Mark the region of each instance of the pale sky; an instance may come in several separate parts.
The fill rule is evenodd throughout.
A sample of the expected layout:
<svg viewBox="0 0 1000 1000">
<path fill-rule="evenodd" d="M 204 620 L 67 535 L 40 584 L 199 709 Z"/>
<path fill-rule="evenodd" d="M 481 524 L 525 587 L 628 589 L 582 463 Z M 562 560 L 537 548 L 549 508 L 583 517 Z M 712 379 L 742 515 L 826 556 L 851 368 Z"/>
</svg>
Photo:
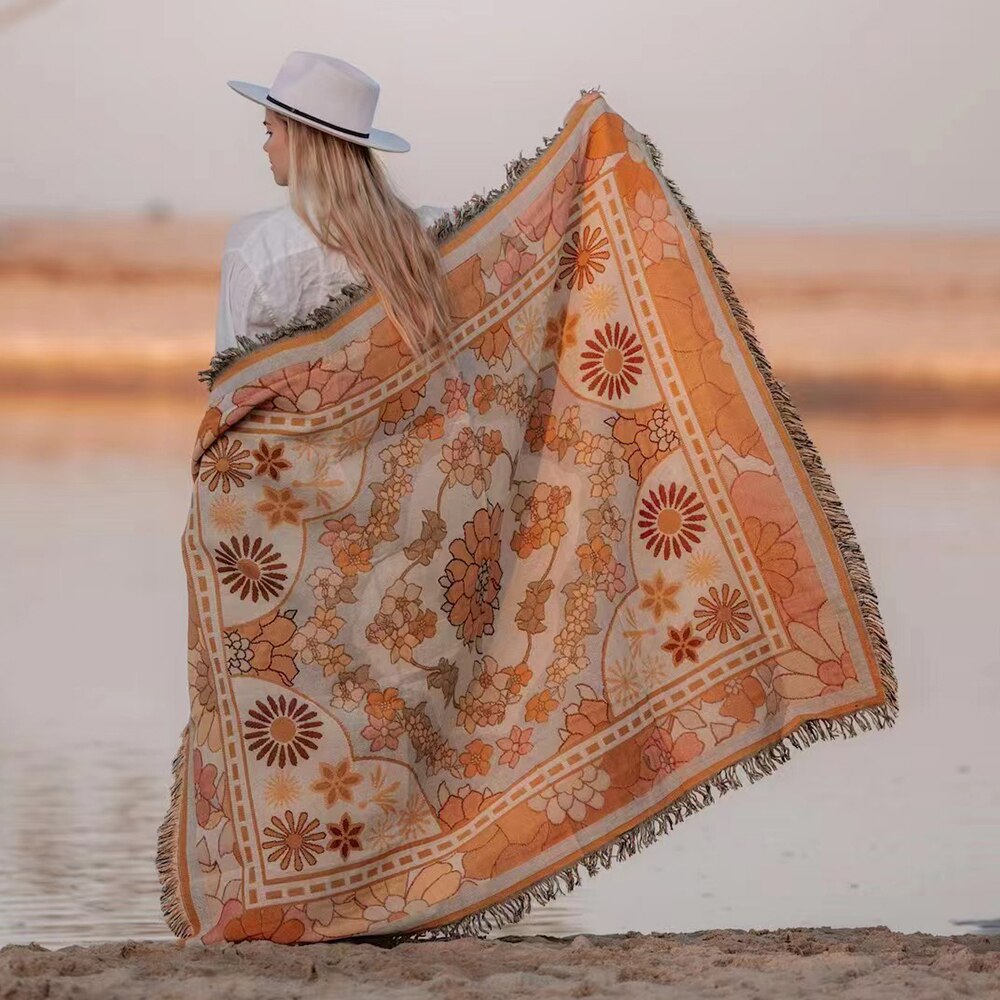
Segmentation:
<svg viewBox="0 0 1000 1000">
<path fill-rule="evenodd" d="M 618 0 L 381 0 L 365 3 L 330 0 L 57 0 L 0 29 L 0 213 L 141 211 L 151 202 L 168 203 L 176 212 L 230 215 L 283 203 L 288 191 L 275 187 L 263 151 L 263 109 L 230 90 L 227 78 L 270 84 L 284 56 L 294 48 L 326 52 L 357 64 L 382 84 L 374 125 L 405 135 L 413 147 L 405 154 L 383 154 L 399 189 L 413 204 L 453 205 L 504 182 L 504 164 L 554 132 L 581 89 L 600 85 L 610 106 L 660 146 L 666 171 L 708 227 L 734 224 L 1000 227 L 1000 58 L 1000 5 L 994 0 Z M 24 0 L 0 0 L 3 13 Z"/>
</svg>

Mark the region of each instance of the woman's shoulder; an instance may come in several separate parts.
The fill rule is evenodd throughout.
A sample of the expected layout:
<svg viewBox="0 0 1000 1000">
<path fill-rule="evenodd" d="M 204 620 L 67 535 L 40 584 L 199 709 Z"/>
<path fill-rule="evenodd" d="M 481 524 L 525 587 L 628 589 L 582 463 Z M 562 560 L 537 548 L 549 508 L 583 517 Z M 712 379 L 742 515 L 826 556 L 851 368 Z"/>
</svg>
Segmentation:
<svg viewBox="0 0 1000 1000">
<path fill-rule="evenodd" d="M 442 216 L 450 213 L 451 209 L 442 206 L 438 206 L 427 204 L 422 204 L 415 210 L 425 228 L 429 226 Z"/>
<path fill-rule="evenodd" d="M 224 253 L 240 253 L 250 264 L 264 264 L 304 250 L 321 250 L 320 244 L 289 204 L 273 208 L 260 210 L 241 217 L 232 224 L 226 234 Z"/>
<path fill-rule="evenodd" d="M 283 280 L 328 283 L 334 281 L 358 280 L 360 276 L 343 253 L 323 246 L 289 203 L 280 206 L 256 211 L 243 216 L 232 223 L 226 235 L 224 254 L 248 268 L 260 282 L 269 285 Z M 414 209 L 426 229 L 450 209 L 424 203 Z"/>
</svg>

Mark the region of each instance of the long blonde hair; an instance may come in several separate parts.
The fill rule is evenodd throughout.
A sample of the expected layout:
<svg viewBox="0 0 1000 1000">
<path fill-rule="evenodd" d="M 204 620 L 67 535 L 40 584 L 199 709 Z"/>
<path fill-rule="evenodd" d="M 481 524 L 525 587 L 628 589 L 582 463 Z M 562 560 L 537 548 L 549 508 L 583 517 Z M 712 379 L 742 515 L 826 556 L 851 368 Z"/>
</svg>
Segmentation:
<svg viewBox="0 0 1000 1000">
<path fill-rule="evenodd" d="M 444 342 L 453 323 L 446 280 L 436 242 L 417 213 L 398 196 L 385 169 L 370 147 L 351 142 L 286 117 L 289 154 L 289 192 L 291 206 L 323 245 L 344 253 L 351 268 L 367 279 L 380 296 L 384 309 L 413 355 L 425 352 Z"/>
</svg>

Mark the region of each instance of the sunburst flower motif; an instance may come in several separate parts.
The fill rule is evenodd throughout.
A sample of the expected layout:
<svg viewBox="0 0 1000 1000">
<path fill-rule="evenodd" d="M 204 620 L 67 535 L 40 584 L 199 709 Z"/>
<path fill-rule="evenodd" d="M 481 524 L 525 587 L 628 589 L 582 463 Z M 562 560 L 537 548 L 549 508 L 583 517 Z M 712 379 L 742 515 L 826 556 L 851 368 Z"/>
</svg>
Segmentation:
<svg viewBox="0 0 1000 1000">
<path fill-rule="evenodd" d="M 258 761 L 266 758 L 266 765 L 271 766 L 276 762 L 281 769 L 288 764 L 295 766 L 302 760 L 307 760 L 312 752 L 316 750 L 322 734 L 322 728 L 316 712 L 294 697 L 288 699 L 282 694 L 276 699 L 268 694 L 266 700 L 258 699 L 249 712 L 250 717 L 244 724 L 244 735 L 248 742 L 249 751 L 256 753 Z"/>
<path fill-rule="evenodd" d="M 629 394 L 637 383 L 644 364 L 643 352 L 636 335 L 617 321 L 612 330 L 611 323 L 606 323 L 603 331 L 599 328 L 595 329 L 593 336 L 586 339 L 584 349 L 581 353 L 580 371 L 583 380 L 590 390 L 610 400 Z"/>
<path fill-rule="evenodd" d="M 595 281 L 594 271 L 602 273 L 606 270 L 603 261 L 610 259 L 609 244 L 600 227 L 592 228 L 586 224 L 581 237 L 580 230 L 573 231 L 571 242 L 564 243 L 562 249 L 563 253 L 558 264 L 564 269 L 559 274 L 559 279 L 568 278 L 567 285 L 571 288 L 575 280 L 578 290 L 583 288 L 584 282 L 591 284 Z"/>
<path fill-rule="evenodd" d="M 286 806 L 294 802 L 301 793 L 301 785 L 298 779 L 292 775 L 280 772 L 269 777 L 265 784 L 264 796 L 267 804 L 276 807 Z"/>
<path fill-rule="evenodd" d="M 640 694 L 640 680 L 639 671 L 634 661 L 630 659 L 623 662 L 618 660 L 607 670 L 607 689 L 614 699 L 620 703 L 631 704 Z"/>
<path fill-rule="evenodd" d="M 210 505 L 210 517 L 213 525 L 221 531 L 233 532 L 242 528 L 245 522 L 246 512 L 245 504 L 234 496 L 220 496 Z"/>
<path fill-rule="evenodd" d="M 336 460 L 340 461 L 363 450 L 374 434 L 380 423 L 378 414 L 361 416 L 355 419 L 348 424 L 330 433 L 330 449 L 333 456 Z"/>
<path fill-rule="evenodd" d="M 242 487 L 251 477 L 253 464 L 250 460 L 250 452 L 242 446 L 241 441 L 224 436 L 214 442 L 206 451 L 202 459 L 203 470 L 200 477 L 203 482 L 208 482 L 209 490 L 214 492 L 220 484 L 224 493 L 228 493 L 232 487 Z"/>
<path fill-rule="evenodd" d="M 281 553 L 273 551 L 273 543 L 264 544 L 262 538 L 258 537 L 251 542 L 249 535 L 243 534 L 242 541 L 231 535 L 229 543 L 221 542 L 215 550 L 215 556 L 222 583 L 230 586 L 230 593 L 238 594 L 243 601 L 249 597 L 255 604 L 259 599 L 278 596 L 284 588 L 287 575 L 284 571 L 289 567 L 281 560 Z"/>
<path fill-rule="evenodd" d="M 661 556 L 665 559 L 681 556 L 683 552 L 693 552 L 693 543 L 701 542 L 701 535 L 705 530 L 706 515 L 704 511 L 704 505 L 693 491 L 683 484 L 671 483 L 668 489 L 661 483 L 657 489 L 650 490 L 648 496 L 642 500 L 638 523 L 640 537 L 654 556 Z"/>
<path fill-rule="evenodd" d="M 704 552 L 693 555 L 688 561 L 686 575 L 689 582 L 698 585 L 705 585 L 714 581 L 718 577 L 720 570 L 720 561 L 717 555 L 710 552 Z"/>
<path fill-rule="evenodd" d="M 306 863 L 311 866 L 316 864 L 318 854 L 324 850 L 325 833 L 320 829 L 320 820 L 309 817 L 306 812 L 301 812 L 296 819 L 291 810 L 286 810 L 283 821 L 279 816 L 272 816 L 271 825 L 264 828 L 264 835 L 273 839 L 262 841 L 261 847 L 266 851 L 272 851 L 268 856 L 268 861 L 279 861 L 281 869 L 286 871 L 291 863 L 297 871 L 301 871 Z"/>
<path fill-rule="evenodd" d="M 710 641 L 718 634 L 720 641 L 724 643 L 731 639 L 737 639 L 741 634 L 749 631 L 749 622 L 753 619 L 748 610 L 749 602 L 742 598 L 741 591 L 737 588 L 730 589 L 729 584 L 723 583 L 721 595 L 715 586 L 709 588 L 710 598 L 700 597 L 699 604 L 703 606 L 693 612 L 694 616 L 704 619 L 695 626 L 699 631 L 707 629 L 706 636 Z"/>
<path fill-rule="evenodd" d="M 511 324 L 516 339 L 525 350 L 530 354 L 537 350 L 541 343 L 544 326 L 541 312 L 535 304 L 529 303 L 524 306 L 512 317 Z"/>
<path fill-rule="evenodd" d="M 599 321 L 605 320 L 613 313 L 617 303 L 617 290 L 609 283 L 602 283 L 596 285 L 584 295 L 584 307 L 586 314 Z"/>
</svg>

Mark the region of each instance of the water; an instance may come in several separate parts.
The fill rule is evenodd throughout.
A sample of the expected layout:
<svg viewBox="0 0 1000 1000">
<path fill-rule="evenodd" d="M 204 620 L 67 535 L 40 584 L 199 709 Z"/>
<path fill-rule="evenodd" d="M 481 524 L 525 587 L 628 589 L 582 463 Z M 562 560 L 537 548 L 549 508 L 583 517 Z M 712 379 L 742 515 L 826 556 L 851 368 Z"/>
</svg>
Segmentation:
<svg viewBox="0 0 1000 1000">
<path fill-rule="evenodd" d="M 1000 561 L 998 424 L 854 424 L 806 420 L 850 514 L 873 571 L 900 680 L 901 713 L 896 728 L 798 751 L 775 775 L 723 797 L 631 860 L 600 874 L 522 921 L 515 932 L 563 934 L 693 930 L 711 927 L 855 926 L 885 924 L 896 930 L 950 934 L 998 927 L 1000 872 L 995 843 L 1000 817 L 996 713 L 1000 700 L 1000 619 L 995 610 L 996 574 Z M 186 711 L 184 656 L 186 601 L 179 546 L 188 500 L 187 459 L 199 414 L 190 408 L 152 407 L 139 414 L 106 406 L 7 416 L 0 454 L 5 570 L 0 745 L 0 943 L 37 941 L 48 946 L 123 938 L 166 939 L 153 860 L 156 830 L 166 807 L 170 766 Z"/>
</svg>

